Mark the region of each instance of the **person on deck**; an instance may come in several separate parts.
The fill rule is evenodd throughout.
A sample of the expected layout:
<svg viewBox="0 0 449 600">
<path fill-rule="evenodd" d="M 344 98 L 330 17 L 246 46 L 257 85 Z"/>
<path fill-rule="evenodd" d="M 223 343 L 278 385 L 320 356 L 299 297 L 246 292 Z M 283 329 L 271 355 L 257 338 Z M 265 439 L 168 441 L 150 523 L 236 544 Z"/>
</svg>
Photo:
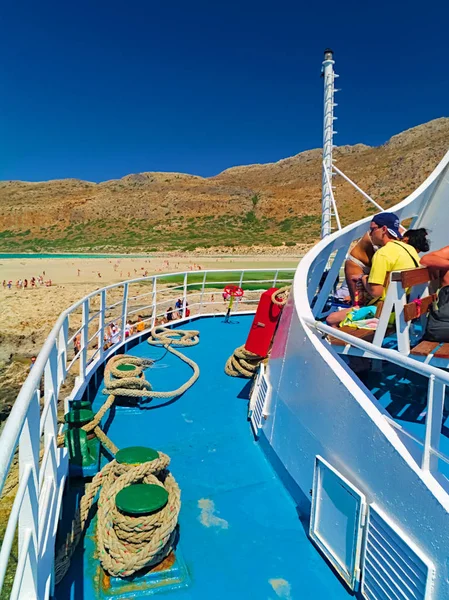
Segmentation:
<svg viewBox="0 0 449 600">
<path fill-rule="evenodd" d="M 358 281 L 364 274 L 368 275 L 370 271 L 373 256 L 378 248 L 371 241 L 368 231 L 355 245 L 350 251 L 346 257 L 345 266 L 345 277 L 350 297 L 351 303 L 355 305 L 356 290 Z M 423 228 L 406 230 L 400 225 L 400 232 L 403 236 L 402 241 L 407 244 L 414 247 L 419 252 L 428 252 L 430 246 L 427 238 L 428 234 L 427 230 Z"/>
<path fill-rule="evenodd" d="M 431 275 L 434 279 L 440 278 L 440 288 L 449 285 L 449 246 L 445 246 L 439 250 L 428 253 L 421 258 L 421 265 L 429 268 Z"/>
<path fill-rule="evenodd" d="M 394 213 L 381 213 L 373 217 L 368 234 L 371 240 L 372 245 L 380 248 L 373 254 L 371 268 L 369 274 L 362 275 L 357 284 L 362 293 L 366 294 L 373 299 L 370 303 L 374 303 L 385 298 L 387 287 L 387 273 L 419 267 L 420 261 L 419 255 L 414 247 L 401 241 L 399 218 Z M 337 327 L 353 307 L 332 313 L 326 319 L 327 324 Z"/>
<path fill-rule="evenodd" d="M 369 232 L 367 232 L 355 245 L 349 252 L 347 255 L 344 267 L 345 271 L 345 276 L 351 301 L 353 304 L 355 301 L 357 281 L 365 274 L 369 274 L 371 266 L 372 259 L 376 250 L 374 247 L 370 237 Z"/>
<path fill-rule="evenodd" d="M 430 246 L 428 238 L 428 231 L 424 228 L 417 229 L 412 229 L 408 230 L 403 234 L 402 241 L 407 244 L 414 247 L 418 253 L 425 252 L 429 252 Z"/>
</svg>

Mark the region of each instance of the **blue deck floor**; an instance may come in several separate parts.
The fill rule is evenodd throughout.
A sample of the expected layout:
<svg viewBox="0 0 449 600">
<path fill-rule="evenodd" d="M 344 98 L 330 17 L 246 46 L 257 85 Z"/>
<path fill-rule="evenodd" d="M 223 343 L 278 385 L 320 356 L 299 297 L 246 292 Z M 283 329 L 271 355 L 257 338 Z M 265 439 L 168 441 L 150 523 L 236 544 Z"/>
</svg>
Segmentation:
<svg viewBox="0 0 449 600">
<path fill-rule="evenodd" d="M 200 329 L 200 344 L 185 351 L 200 365 L 201 373 L 199 380 L 184 396 L 163 406 L 153 401 L 147 410 L 117 407 L 107 433 L 118 446 L 145 445 L 164 451 L 172 458 L 171 469 L 182 490 L 182 506 L 180 516 L 180 549 L 190 575 L 190 584 L 187 588 L 155 594 L 168 599 L 190 600 L 253 599 L 260 600 L 295 599 L 334 600 L 346 598 L 349 594 L 309 540 L 294 504 L 252 435 L 247 418 L 248 381 L 225 376 L 223 368 L 226 358 L 245 341 L 252 317 L 240 316 L 238 324 L 224 325 L 220 316 L 193 321 L 183 327 Z M 92 567 L 88 552 L 82 553 L 80 549 L 76 554 L 70 571 L 56 591 L 56 599 L 91 599 L 99 597 L 92 578 Z M 190 368 L 171 354 L 167 355 L 146 373 L 155 389 L 172 389 L 185 381 L 191 372 Z M 161 357 L 164 351 L 142 342 L 131 351 L 134 356 Z M 93 408 L 98 408 L 105 398 L 99 389 Z"/>
</svg>

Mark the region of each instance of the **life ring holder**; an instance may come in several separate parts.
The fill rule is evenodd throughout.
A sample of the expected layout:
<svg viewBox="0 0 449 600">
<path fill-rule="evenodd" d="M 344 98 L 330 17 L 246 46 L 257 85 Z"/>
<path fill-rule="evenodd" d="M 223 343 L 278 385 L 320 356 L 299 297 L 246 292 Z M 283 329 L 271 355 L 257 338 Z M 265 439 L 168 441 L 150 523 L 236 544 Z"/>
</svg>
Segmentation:
<svg viewBox="0 0 449 600">
<path fill-rule="evenodd" d="M 238 323 L 230 320 L 230 314 L 233 304 L 235 298 L 239 298 L 243 297 L 244 293 L 243 288 L 233 284 L 229 284 L 224 287 L 223 294 L 225 298 L 229 298 L 229 305 L 225 316 L 224 323 Z"/>
</svg>

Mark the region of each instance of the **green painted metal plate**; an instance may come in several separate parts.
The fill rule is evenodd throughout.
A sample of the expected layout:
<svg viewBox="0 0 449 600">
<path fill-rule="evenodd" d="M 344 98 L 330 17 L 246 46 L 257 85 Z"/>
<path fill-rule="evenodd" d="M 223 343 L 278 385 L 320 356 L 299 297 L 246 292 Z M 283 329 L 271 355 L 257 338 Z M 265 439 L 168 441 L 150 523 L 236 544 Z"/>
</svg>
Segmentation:
<svg viewBox="0 0 449 600">
<path fill-rule="evenodd" d="M 151 448 L 139 446 L 134 447 L 129 447 L 122 449 L 118 451 L 115 457 L 118 463 L 123 464 L 128 464 L 133 465 L 151 461 L 159 457 L 159 453 L 155 450 Z"/>
<path fill-rule="evenodd" d="M 168 493 L 163 487 L 152 484 L 135 484 L 126 487 L 117 494 L 115 500 L 117 508 L 124 513 L 132 515 L 139 515 L 152 513 L 160 510 L 168 503 Z"/>
<path fill-rule="evenodd" d="M 136 366 L 132 364 L 128 364 L 124 363 L 123 364 L 119 364 L 116 368 L 117 368 L 117 370 L 125 372 L 128 371 L 132 371 L 136 370 Z"/>
<path fill-rule="evenodd" d="M 92 410 L 88 409 L 84 409 L 78 410 L 70 410 L 65 416 L 65 422 L 71 425 L 78 425 L 90 422 L 94 418 L 94 414 Z"/>
<path fill-rule="evenodd" d="M 98 455 L 98 449 L 91 445 L 92 440 L 88 440 L 86 432 L 79 428 L 73 428 L 67 430 L 65 434 L 65 445 L 69 451 L 69 458 L 72 463 L 79 466 L 90 466 L 96 462 L 96 455 Z M 95 438 L 94 442 L 98 445 L 98 441 Z"/>
</svg>

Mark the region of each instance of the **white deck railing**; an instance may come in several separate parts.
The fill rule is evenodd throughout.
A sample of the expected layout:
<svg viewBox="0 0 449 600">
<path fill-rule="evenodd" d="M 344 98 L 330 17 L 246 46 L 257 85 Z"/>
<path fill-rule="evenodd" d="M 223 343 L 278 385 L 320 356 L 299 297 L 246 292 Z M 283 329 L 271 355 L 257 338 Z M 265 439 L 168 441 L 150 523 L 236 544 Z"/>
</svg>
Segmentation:
<svg viewBox="0 0 449 600">
<path fill-rule="evenodd" d="M 449 456 L 443 453 L 439 449 L 443 416 L 445 392 L 446 388 L 449 384 L 449 373 L 439 368 L 431 366 L 402 354 L 398 351 L 386 348 L 382 348 L 319 322 L 309 320 L 308 324 L 319 332 L 337 337 L 352 346 L 362 351 L 361 356 L 387 361 L 428 378 L 427 406 L 423 406 L 421 413 L 422 417 L 426 416 L 425 427 L 425 436 L 422 440 L 413 435 L 392 419 L 384 415 L 388 423 L 403 435 L 412 440 L 422 448 L 421 463 L 421 469 L 432 475 L 437 477 L 438 482 L 442 483 L 449 494 L 449 482 L 440 476 L 439 458 L 449 465 Z"/>
<path fill-rule="evenodd" d="M 368 229 L 371 218 L 367 217 L 325 238 L 304 257 L 297 270 L 294 282 L 294 296 L 298 315 L 304 325 L 317 333 L 329 334 L 360 350 L 360 355 L 387 361 L 421 374 L 429 379 L 427 405 L 422 411 L 426 414 L 425 435 L 423 441 L 412 435 L 389 418 L 386 419 L 402 438 L 412 439 L 421 449 L 419 467 L 426 478 L 430 476 L 444 489 L 446 499 L 449 492 L 449 479 L 441 472 L 439 460 L 449 463 L 449 457 L 442 453 L 439 448 L 444 406 L 445 390 L 449 383 L 449 374 L 443 370 L 418 361 L 395 350 L 380 347 L 374 344 L 365 342 L 336 328 L 332 328 L 316 320 L 322 313 L 335 281 L 340 272 L 352 243 L 363 236 Z M 449 190 L 449 151 L 434 171 L 416 191 L 396 206 L 389 209 L 399 216 L 400 220 L 411 219 L 410 229 L 416 226 L 428 228 L 436 241 L 441 236 L 446 215 L 444 206 Z M 328 342 L 323 339 L 323 352 L 330 347 Z M 325 281 L 321 281 L 324 272 L 327 267 L 328 271 Z"/>
<path fill-rule="evenodd" d="M 138 314 L 143 316 L 142 322 L 147 330 L 163 318 L 169 308 L 175 309 L 176 299 L 181 299 L 180 318 L 185 318 L 189 309 L 190 317 L 224 312 L 227 306 L 221 295 L 224 286 L 233 283 L 245 289 L 244 299 L 234 304 L 233 312 L 254 312 L 262 289 L 291 284 L 293 269 L 215 270 L 165 274 L 135 279 L 108 286 L 86 296 L 61 314 L 43 346 L 31 371 L 20 391 L 0 438 L 0 492 L 3 489 L 18 449 L 18 486 L 14 492 L 12 507 L 0 551 L 0 593 L 2 588 L 16 533 L 18 531 L 18 552 L 11 598 L 48 598 L 52 591 L 52 575 L 55 537 L 61 508 L 62 497 L 68 466 L 67 451 L 57 447 L 58 420 L 57 413 L 59 396 L 69 374 L 76 375 L 74 387 L 65 390 L 64 395 L 82 394 L 90 375 L 125 341 L 125 327 L 128 319 L 135 321 Z M 106 348 L 107 328 L 112 321 L 119 327 L 112 347 Z M 69 345 L 79 342 L 76 353 Z M 132 337 L 137 337 L 144 332 L 135 332 Z"/>
</svg>

